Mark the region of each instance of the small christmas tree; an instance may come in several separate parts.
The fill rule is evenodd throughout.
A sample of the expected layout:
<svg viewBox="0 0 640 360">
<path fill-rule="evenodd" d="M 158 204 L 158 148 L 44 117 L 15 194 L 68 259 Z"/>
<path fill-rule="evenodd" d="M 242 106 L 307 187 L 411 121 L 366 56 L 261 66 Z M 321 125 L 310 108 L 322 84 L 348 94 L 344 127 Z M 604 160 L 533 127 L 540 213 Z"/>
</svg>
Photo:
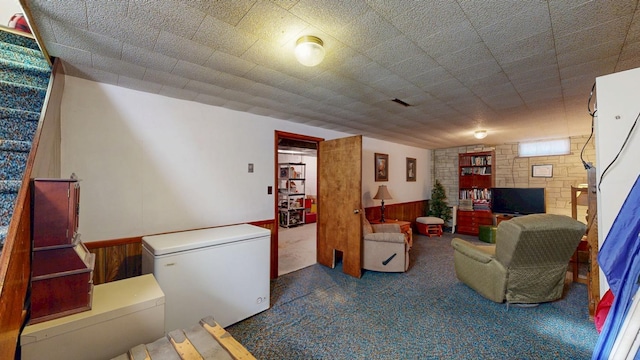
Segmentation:
<svg viewBox="0 0 640 360">
<path fill-rule="evenodd" d="M 446 225 L 451 218 L 452 218 L 451 209 L 446 202 L 447 198 L 444 186 L 437 180 L 432 190 L 431 195 L 431 199 L 429 202 L 430 208 L 428 212 L 429 216 L 437 217 L 443 220 Z"/>
</svg>

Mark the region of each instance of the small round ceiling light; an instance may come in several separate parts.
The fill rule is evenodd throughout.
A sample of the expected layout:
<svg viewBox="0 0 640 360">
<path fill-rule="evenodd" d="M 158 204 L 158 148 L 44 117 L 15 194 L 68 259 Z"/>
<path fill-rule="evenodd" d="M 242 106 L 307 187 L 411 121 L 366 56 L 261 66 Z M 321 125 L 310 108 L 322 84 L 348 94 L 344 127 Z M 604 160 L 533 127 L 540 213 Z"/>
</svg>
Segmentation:
<svg viewBox="0 0 640 360">
<path fill-rule="evenodd" d="M 484 139 L 488 134 L 486 130 L 477 130 L 476 132 L 475 130 L 474 137 L 477 139 Z"/>
<path fill-rule="evenodd" d="M 295 50 L 295 54 L 296 58 L 301 64 L 305 66 L 312 67 L 318 65 L 323 59 L 325 55 L 325 51 L 323 47 L 323 41 L 319 38 L 315 36 L 303 36 L 297 40 Z"/>
</svg>

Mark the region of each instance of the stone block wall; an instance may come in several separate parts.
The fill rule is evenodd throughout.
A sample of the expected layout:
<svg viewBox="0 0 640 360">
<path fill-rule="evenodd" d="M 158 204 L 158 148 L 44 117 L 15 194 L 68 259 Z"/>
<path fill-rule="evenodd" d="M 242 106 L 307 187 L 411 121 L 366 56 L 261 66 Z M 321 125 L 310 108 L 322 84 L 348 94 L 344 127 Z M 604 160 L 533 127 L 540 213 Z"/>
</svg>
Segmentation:
<svg viewBox="0 0 640 360">
<path fill-rule="evenodd" d="M 495 150 L 495 157 L 493 167 L 496 187 L 542 187 L 546 189 L 546 204 L 548 213 L 571 215 L 571 187 L 587 183 L 587 173 L 580 158 L 580 154 L 589 136 L 571 137 L 571 153 L 566 155 L 535 157 L 518 157 L 518 143 L 501 144 L 489 147 L 475 146 L 469 146 L 432 150 L 432 156 L 433 162 L 432 181 L 439 180 L 445 187 L 449 205 L 458 205 L 458 154 L 467 152 Z M 549 165 L 553 165 L 553 176 L 549 178 L 535 178 L 531 176 L 532 165 Z M 593 137 L 584 149 L 584 161 L 595 164 L 595 148 Z M 578 220 L 585 222 L 586 207 L 578 206 Z"/>
</svg>

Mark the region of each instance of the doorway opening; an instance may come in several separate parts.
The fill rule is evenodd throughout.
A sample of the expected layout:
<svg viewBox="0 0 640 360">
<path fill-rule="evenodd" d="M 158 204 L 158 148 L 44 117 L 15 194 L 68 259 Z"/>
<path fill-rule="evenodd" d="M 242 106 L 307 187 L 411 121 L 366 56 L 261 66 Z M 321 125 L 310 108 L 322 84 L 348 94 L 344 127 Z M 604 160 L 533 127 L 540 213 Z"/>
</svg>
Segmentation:
<svg viewBox="0 0 640 360">
<path fill-rule="evenodd" d="M 318 145 L 323 139 L 276 131 L 276 191 L 275 196 L 276 204 L 275 213 L 276 225 L 275 246 L 272 246 L 272 277 L 283 275 L 312 265 L 317 262 L 317 214 Z"/>
</svg>

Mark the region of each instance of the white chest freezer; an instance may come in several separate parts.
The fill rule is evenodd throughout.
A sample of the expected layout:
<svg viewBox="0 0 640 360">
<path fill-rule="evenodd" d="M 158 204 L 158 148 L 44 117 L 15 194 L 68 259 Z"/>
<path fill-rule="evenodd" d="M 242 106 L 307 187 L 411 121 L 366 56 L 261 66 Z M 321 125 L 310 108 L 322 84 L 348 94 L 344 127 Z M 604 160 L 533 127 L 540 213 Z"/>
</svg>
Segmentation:
<svg viewBox="0 0 640 360">
<path fill-rule="evenodd" d="M 251 225 L 243 224 L 222 227 L 143 237 L 142 274 L 153 273 L 165 295 L 165 332 L 191 327 L 204 317 L 212 316 L 223 328 L 269 308 L 270 304 L 270 230 Z"/>
</svg>

